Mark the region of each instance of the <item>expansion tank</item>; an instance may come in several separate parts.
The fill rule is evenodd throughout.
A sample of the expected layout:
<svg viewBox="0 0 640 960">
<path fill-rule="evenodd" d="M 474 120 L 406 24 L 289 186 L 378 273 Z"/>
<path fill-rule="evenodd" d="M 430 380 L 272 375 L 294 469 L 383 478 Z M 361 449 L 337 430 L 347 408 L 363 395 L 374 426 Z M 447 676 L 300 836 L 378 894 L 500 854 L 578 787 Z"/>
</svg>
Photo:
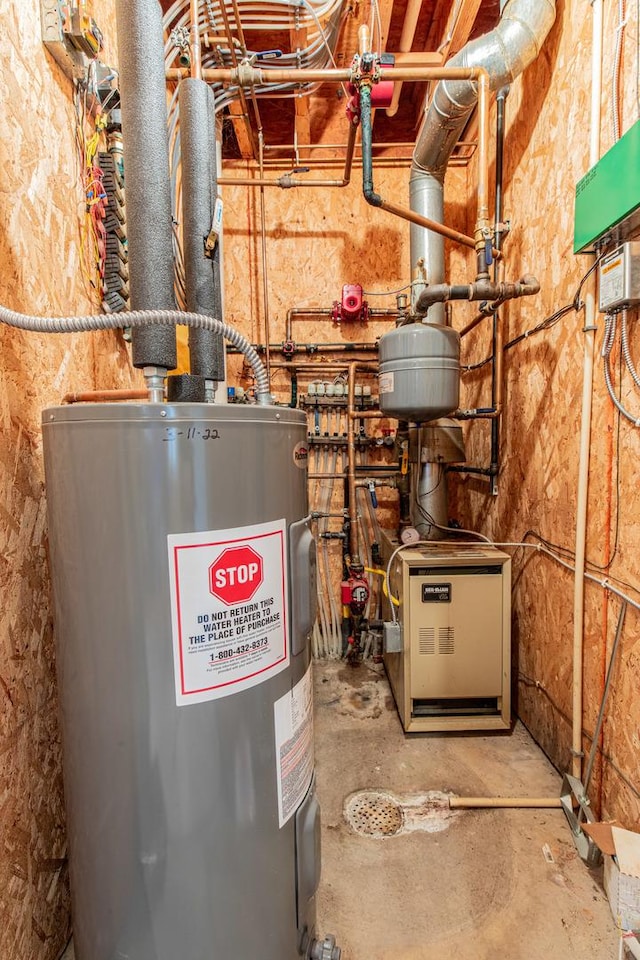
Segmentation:
<svg viewBox="0 0 640 960">
<path fill-rule="evenodd" d="M 313 934 L 319 867 L 319 810 L 314 796 L 309 636 L 315 615 L 315 550 L 307 522 L 305 415 L 285 408 L 194 405 L 94 404 L 53 408 L 44 413 L 44 438 L 76 957 L 89 960 L 295 960 Z"/>
</svg>

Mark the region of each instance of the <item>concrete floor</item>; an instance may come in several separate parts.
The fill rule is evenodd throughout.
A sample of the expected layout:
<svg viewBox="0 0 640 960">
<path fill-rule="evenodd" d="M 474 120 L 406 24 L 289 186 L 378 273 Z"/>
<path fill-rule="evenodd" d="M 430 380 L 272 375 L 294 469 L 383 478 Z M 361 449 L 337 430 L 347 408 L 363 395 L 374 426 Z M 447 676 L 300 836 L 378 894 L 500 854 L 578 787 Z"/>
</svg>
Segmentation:
<svg viewBox="0 0 640 960">
<path fill-rule="evenodd" d="M 358 790 L 390 791 L 405 801 L 429 791 L 449 791 L 461 796 L 558 796 L 559 776 L 519 723 L 511 735 L 404 735 L 382 668 L 350 668 L 336 663 L 315 665 L 317 785 L 323 812 L 323 874 L 318 900 L 318 930 L 336 934 L 346 960 L 591 960 L 617 960 L 620 942 L 597 874 L 591 874 L 577 857 L 562 811 L 472 811 L 425 823 L 440 832 L 417 831 L 376 840 L 355 834 L 344 818 L 345 799 Z M 62 960 L 74 960 L 72 946 Z"/>
<path fill-rule="evenodd" d="M 318 906 L 318 930 L 336 934 L 346 960 L 560 960 L 613 960 L 619 956 L 619 940 L 598 875 L 590 873 L 578 858 L 562 811 L 464 811 L 447 820 L 441 832 L 416 832 L 379 839 L 356 835 L 344 818 L 345 798 L 356 791 L 378 789 L 406 797 L 431 791 L 450 791 L 459 796 L 558 796 L 560 778 L 520 723 L 510 735 L 403 735 L 385 675 L 364 665 L 354 670 L 338 663 L 316 666 L 316 752 L 318 787 L 323 816 L 323 873 Z"/>
</svg>

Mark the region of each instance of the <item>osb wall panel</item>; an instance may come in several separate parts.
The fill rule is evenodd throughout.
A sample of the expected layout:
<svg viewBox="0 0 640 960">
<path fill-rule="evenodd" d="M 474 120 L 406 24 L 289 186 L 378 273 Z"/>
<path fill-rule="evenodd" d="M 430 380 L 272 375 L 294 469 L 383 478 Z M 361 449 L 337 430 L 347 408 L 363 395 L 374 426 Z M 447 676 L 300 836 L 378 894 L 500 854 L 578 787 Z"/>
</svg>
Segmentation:
<svg viewBox="0 0 640 960">
<path fill-rule="evenodd" d="M 113 335 L 54 337 L 30 335 L 2 328 L 0 332 L 0 699 L 0 957 L 4 960 L 53 960 L 60 955 L 70 929 L 60 752 L 55 685 L 55 665 L 46 553 L 46 523 L 39 421 L 42 408 L 58 401 L 66 391 L 131 384 L 127 355 Z M 73 313 L 92 309 L 80 278 L 78 225 L 81 197 L 77 184 L 71 87 L 41 46 L 38 0 L 0 0 L 0 88 L 2 92 L 3 131 L 0 147 L 0 301 L 13 308 L 36 313 Z M 107 37 L 113 36 L 112 2 L 94 2 L 94 12 Z"/>
<path fill-rule="evenodd" d="M 577 0 L 558 3 L 558 19 L 538 61 L 513 86 L 508 102 L 505 184 L 506 216 L 513 219 L 514 229 L 506 244 L 507 274 L 513 279 L 532 272 L 541 280 L 542 293 L 534 299 L 511 303 L 504 311 L 508 340 L 529 328 L 570 300 L 592 260 L 572 254 L 574 186 L 588 169 L 591 33 L 589 10 Z M 500 540 L 519 541 L 529 528 L 563 547 L 574 549 L 581 399 L 584 313 L 568 315 L 551 329 L 506 352 L 506 411 L 503 419 L 502 460 L 498 498 L 487 495 L 487 483 L 470 477 L 457 482 L 453 505 L 463 522 Z M 529 550 L 515 556 L 514 637 L 519 714 L 561 771 L 571 766 L 573 575 L 550 560 Z M 588 525 L 588 558 L 609 576 L 638 586 L 640 571 L 637 550 L 640 516 L 636 469 L 640 445 L 640 432 L 624 419 L 619 426 L 605 388 L 599 353 L 604 323 L 598 318 Z M 601 746 L 606 762 L 599 761 L 590 793 L 596 812 L 636 827 L 640 816 L 638 758 L 640 739 L 640 632 L 637 612 L 629 609 Z M 584 751 L 590 747 L 620 602 L 593 584 L 586 587 Z M 624 62 L 624 131 L 637 118 L 635 87 L 637 28 L 634 10 L 629 9 Z M 612 146 L 610 95 L 617 4 L 608 4 L 605 36 L 602 152 Z M 475 424 L 466 427 L 469 462 L 485 466 L 489 463 L 489 425 Z M 465 375 L 464 406 L 489 402 L 489 367 Z M 463 341 L 463 363 L 479 361 L 489 353 L 487 331 L 480 329 Z M 640 395 L 625 374 L 622 393 L 627 406 L 640 413 Z M 635 315 L 631 314 L 632 350 L 638 363 L 640 354 Z"/>
</svg>

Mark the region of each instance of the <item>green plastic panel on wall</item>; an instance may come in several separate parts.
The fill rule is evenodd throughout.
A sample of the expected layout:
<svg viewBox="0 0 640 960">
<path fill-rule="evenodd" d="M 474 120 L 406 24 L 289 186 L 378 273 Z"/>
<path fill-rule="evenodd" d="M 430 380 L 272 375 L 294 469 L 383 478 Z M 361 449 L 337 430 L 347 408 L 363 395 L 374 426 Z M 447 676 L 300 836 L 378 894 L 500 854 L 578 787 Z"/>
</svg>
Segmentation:
<svg viewBox="0 0 640 960">
<path fill-rule="evenodd" d="M 629 239 L 640 227 L 640 121 L 637 121 L 625 134 L 577 184 L 576 193 L 574 240 L 574 253 L 586 252 L 594 242 L 616 226 L 615 240 Z"/>
</svg>

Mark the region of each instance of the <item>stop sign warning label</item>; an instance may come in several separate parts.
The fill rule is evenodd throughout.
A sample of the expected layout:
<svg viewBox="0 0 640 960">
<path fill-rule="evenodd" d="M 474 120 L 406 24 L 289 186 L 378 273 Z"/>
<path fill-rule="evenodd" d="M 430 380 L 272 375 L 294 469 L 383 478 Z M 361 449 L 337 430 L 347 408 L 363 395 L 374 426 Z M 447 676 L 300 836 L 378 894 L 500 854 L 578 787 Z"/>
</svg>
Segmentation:
<svg viewBox="0 0 640 960">
<path fill-rule="evenodd" d="M 226 548 L 211 566 L 209 571 L 210 577 L 210 592 L 225 604 L 241 603 L 252 599 L 263 581 L 263 565 L 262 556 L 251 547 L 245 546 Z"/>
<path fill-rule="evenodd" d="M 176 697 L 177 705 L 202 702 L 230 695 L 257 685 L 284 669 L 289 662 L 287 590 L 286 521 L 282 521 L 248 527 L 192 534 L 169 535 L 168 541 Z"/>
</svg>

